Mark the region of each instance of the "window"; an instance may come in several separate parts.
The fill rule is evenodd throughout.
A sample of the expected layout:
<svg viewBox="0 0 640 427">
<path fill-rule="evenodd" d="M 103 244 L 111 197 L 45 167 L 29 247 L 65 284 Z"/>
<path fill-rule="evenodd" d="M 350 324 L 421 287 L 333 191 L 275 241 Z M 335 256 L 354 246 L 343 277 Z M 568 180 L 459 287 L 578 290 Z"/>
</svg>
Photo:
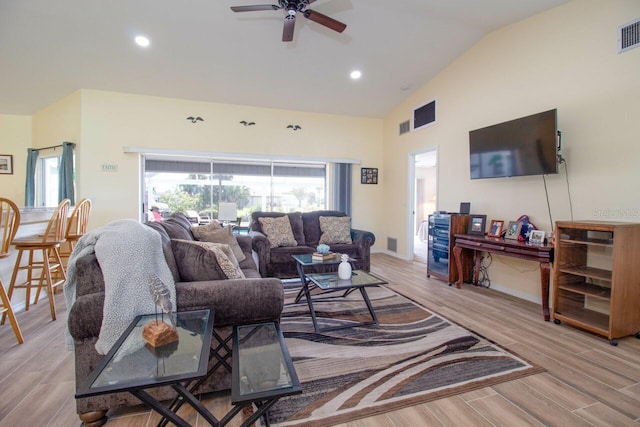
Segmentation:
<svg viewBox="0 0 640 427">
<path fill-rule="evenodd" d="M 291 212 L 296 211 L 306 212 L 326 208 L 326 163 L 291 163 L 266 161 L 180 160 L 171 160 L 146 158 L 144 162 L 144 187 L 146 206 L 146 219 L 165 217 L 175 212 L 183 212 L 195 223 L 207 222 L 211 218 L 217 218 L 219 202 L 235 203 L 241 222 L 248 223 L 252 212 L 260 210 L 265 211 Z"/>
<path fill-rule="evenodd" d="M 59 185 L 59 172 L 61 155 L 55 155 L 43 156 L 38 160 L 38 164 L 36 172 L 37 191 L 36 206 L 49 207 L 53 207 L 58 205 Z"/>
</svg>

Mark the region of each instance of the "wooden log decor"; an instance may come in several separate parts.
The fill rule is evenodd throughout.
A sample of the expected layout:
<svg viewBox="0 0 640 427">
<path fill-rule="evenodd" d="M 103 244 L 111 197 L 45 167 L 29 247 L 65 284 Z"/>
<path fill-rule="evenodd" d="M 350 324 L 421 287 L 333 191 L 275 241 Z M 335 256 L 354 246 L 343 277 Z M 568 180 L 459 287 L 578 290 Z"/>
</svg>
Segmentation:
<svg viewBox="0 0 640 427">
<path fill-rule="evenodd" d="M 148 344 L 154 347 L 159 347 L 179 340 L 178 334 L 175 328 L 160 320 L 155 320 L 145 325 L 143 329 L 142 336 Z"/>
</svg>

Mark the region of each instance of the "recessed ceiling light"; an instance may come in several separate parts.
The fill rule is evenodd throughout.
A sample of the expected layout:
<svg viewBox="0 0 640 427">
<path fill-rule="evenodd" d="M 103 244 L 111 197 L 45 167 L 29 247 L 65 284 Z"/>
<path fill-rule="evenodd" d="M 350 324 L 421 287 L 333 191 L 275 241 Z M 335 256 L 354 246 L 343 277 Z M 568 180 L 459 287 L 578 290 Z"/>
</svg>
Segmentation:
<svg viewBox="0 0 640 427">
<path fill-rule="evenodd" d="M 150 41 L 147 37 L 143 36 L 136 36 L 135 39 L 136 44 L 142 47 L 147 47 L 150 45 Z"/>
<path fill-rule="evenodd" d="M 351 80 L 352 79 L 356 80 L 360 78 L 361 78 L 362 74 L 361 71 L 357 70 L 355 70 L 350 73 Z"/>
</svg>

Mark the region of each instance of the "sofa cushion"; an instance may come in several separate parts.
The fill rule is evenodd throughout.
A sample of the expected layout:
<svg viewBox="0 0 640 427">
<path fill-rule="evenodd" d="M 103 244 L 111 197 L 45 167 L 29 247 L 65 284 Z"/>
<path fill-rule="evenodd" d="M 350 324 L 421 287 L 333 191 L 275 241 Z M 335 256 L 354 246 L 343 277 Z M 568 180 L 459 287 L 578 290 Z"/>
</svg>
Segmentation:
<svg viewBox="0 0 640 427">
<path fill-rule="evenodd" d="M 327 217 L 321 216 L 319 219 L 320 227 L 322 232 L 319 243 L 328 245 L 341 243 L 350 244 L 352 243 L 350 231 L 351 229 L 351 218 L 347 216 L 343 217 Z"/>
<path fill-rule="evenodd" d="M 310 254 L 314 252 L 314 249 L 306 246 L 297 246 L 295 247 L 284 247 L 272 248 L 270 252 L 270 261 L 275 264 L 290 263 L 294 261 L 292 255 Z"/>
<path fill-rule="evenodd" d="M 319 222 L 319 216 L 330 217 L 328 216 L 337 217 L 343 217 L 347 215 L 344 212 L 331 210 L 321 210 L 319 211 L 303 213 L 302 216 L 306 245 L 312 247 L 316 248 L 319 243 L 322 232 Z"/>
<path fill-rule="evenodd" d="M 288 215 L 279 217 L 264 217 L 258 218 L 262 228 L 263 232 L 267 237 L 272 248 L 284 246 L 288 247 L 293 246 L 297 246 L 298 244 L 294 237 Z"/>
<path fill-rule="evenodd" d="M 303 225 L 302 214 L 299 212 L 288 213 L 256 211 L 252 213 L 252 220 L 251 229 L 259 232 L 265 234 L 258 218 L 275 218 L 284 216 L 288 217 L 295 240 L 299 246 L 305 245 L 305 237 Z"/>
<path fill-rule="evenodd" d="M 240 269 L 233 253 L 228 245 L 206 242 L 173 239 L 171 243 L 174 255 L 182 281 L 221 280 L 231 278 L 244 278 L 244 275 Z"/>
<path fill-rule="evenodd" d="M 232 227 L 221 227 L 216 229 L 206 228 L 204 227 L 193 227 L 192 232 L 195 238 L 200 241 L 216 243 L 221 243 L 229 245 L 238 262 L 243 261 L 246 257 L 237 240 L 233 232 Z"/>
<path fill-rule="evenodd" d="M 160 222 L 157 222 L 158 225 L 165 229 L 165 230 L 171 239 L 194 240 L 193 236 L 191 232 L 191 224 L 184 214 L 178 213 Z"/>
</svg>

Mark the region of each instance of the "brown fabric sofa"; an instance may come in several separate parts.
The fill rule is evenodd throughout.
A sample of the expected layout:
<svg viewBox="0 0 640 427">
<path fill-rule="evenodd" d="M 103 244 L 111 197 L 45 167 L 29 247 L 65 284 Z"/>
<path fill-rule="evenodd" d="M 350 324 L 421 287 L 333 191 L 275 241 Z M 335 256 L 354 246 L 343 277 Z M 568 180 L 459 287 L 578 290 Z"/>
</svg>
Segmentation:
<svg viewBox="0 0 640 427">
<path fill-rule="evenodd" d="M 180 249 L 176 247 L 176 240 L 194 240 L 189 220 L 181 213 L 164 221 L 146 224 L 160 233 L 165 257 L 176 281 L 176 302 L 178 311 L 212 308 L 215 314 L 212 347 L 217 345 L 216 334 L 225 339 L 232 332 L 232 325 L 266 321 L 279 321 L 284 301 L 283 288 L 279 279 L 261 277 L 252 256 L 251 238 L 247 236 L 237 236 L 237 240 L 246 257 L 239 265 L 246 278 L 238 279 L 183 281 L 180 272 L 181 267 Z M 101 268 L 94 254 L 77 259 L 76 263 L 77 275 L 76 300 L 69 312 L 68 321 L 69 330 L 74 342 L 76 387 L 81 385 L 103 356 L 96 352 L 95 347 L 102 322 L 104 297 L 104 283 Z M 98 426 L 106 422 L 105 416 L 108 409 L 123 406 L 140 405 L 140 401 L 129 393 L 118 393 L 77 399 L 77 411 L 85 425 Z M 230 388 L 230 374 L 220 367 L 203 385 L 197 392 L 217 391 Z M 175 398 L 175 392 L 167 387 L 149 390 L 150 394 L 161 400 Z M 214 357 L 210 363 L 210 368 L 217 362 Z M 202 273 L 217 275 L 219 271 Z"/>
<path fill-rule="evenodd" d="M 292 213 L 267 212 L 259 211 L 252 213 L 249 234 L 252 238 L 252 245 L 258 256 L 260 274 L 264 277 L 293 278 L 298 276 L 295 260 L 291 256 L 298 254 L 309 254 L 315 252 L 322 234 L 319 217 L 342 217 L 347 216 L 344 212 L 332 210 L 322 210 L 305 213 L 296 212 Z M 375 236 L 372 232 L 355 229 L 351 229 L 352 244 L 329 244 L 332 252 L 345 253 L 356 260 L 353 267 L 366 271 L 370 271 L 370 248 L 375 242 Z M 263 232 L 259 218 L 270 217 L 281 217 L 288 216 L 297 246 L 291 246 L 271 248 L 269 240 Z"/>
</svg>

